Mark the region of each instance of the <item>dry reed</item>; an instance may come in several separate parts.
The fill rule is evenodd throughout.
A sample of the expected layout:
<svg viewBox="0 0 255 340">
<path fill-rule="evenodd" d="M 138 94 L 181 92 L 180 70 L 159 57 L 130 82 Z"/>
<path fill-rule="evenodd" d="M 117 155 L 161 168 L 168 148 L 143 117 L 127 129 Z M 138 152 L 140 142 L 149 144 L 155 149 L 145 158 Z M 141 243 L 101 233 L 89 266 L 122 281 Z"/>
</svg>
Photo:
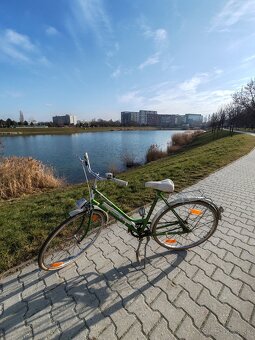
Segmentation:
<svg viewBox="0 0 255 340">
<path fill-rule="evenodd" d="M 122 155 L 122 160 L 124 164 L 127 167 L 125 168 L 130 168 L 135 167 L 140 165 L 139 163 L 135 161 L 135 156 L 133 154 L 129 154 L 127 153 Z"/>
<path fill-rule="evenodd" d="M 29 194 L 40 191 L 46 188 L 54 188 L 58 187 L 63 184 L 63 180 L 55 177 L 53 169 L 50 167 L 46 166 L 41 162 L 37 160 L 31 158 L 19 157 L 6 157 L 1 159 L 0 164 L 0 198 L 5 199 L 16 198 L 21 196 L 24 194 Z"/>
<path fill-rule="evenodd" d="M 156 144 L 152 144 L 149 148 L 146 154 L 146 163 L 148 163 L 164 157 L 167 155 L 166 152 L 162 151 L 162 149 L 159 149 L 158 145 Z"/>
<path fill-rule="evenodd" d="M 167 153 L 168 155 L 177 151 L 182 148 L 182 147 L 191 143 L 195 137 L 203 133 L 203 131 L 201 130 L 196 130 L 194 131 L 189 131 L 182 133 L 177 133 L 172 136 L 172 140 L 167 145 Z"/>
</svg>

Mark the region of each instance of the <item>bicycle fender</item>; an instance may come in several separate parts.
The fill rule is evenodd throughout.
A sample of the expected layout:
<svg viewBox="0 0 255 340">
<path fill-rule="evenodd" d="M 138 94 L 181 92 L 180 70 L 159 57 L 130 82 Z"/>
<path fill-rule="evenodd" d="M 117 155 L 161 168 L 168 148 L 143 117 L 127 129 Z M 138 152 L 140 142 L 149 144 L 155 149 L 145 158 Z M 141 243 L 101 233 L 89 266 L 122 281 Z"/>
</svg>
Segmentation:
<svg viewBox="0 0 255 340">
<path fill-rule="evenodd" d="M 105 224 L 108 224 L 109 220 L 109 215 L 102 209 L 98 207 L 94 207 L 93 210 L 96 211 L 100 211 L 100 213 L 102 213 L 105 217 Z M 83 208 L 79 208 L 81 209 L 76 209 L 69 212 L 69 216 L 72 217 L 76 215 L 85 211 L 85 209 Z"/>
</svg>

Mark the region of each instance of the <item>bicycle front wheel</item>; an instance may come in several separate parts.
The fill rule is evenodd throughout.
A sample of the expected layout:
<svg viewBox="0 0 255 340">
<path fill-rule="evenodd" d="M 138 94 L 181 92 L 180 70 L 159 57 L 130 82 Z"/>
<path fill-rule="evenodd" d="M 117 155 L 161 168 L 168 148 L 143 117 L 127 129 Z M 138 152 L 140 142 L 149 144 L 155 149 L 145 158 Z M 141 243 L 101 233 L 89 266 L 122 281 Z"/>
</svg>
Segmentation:
<svg viewBox="0 0 255 340">
<path fill-rule="evenodd" d="M 100 232 L 103 225 L 105 225 L 107 218 L 106 214 L 102 211 L 96 208 L 92 211 L 85 211 L 67 219 L 54 230 L 47 238 L 40 250 L 38 258 L 38 264 L 41 269 L 49 271 L 50 270 L 56 270 L 64 267 L 70 264 L 76 260 L 78 256 L 94 243 Z"/>
<path fill-rule="evenodd" d="M 152 226 L 152 235 L 156 242 L 166 248 L 176 250 L 184 250 L 199 245 L 209 238 L 216 230 L 218 223 L 218 216 L 214 207 L 209 202 L 194 199 L 194 201 L 189 201 L 175 204 L 170 208 L 168 207 L 157 217 Z"/>
</svg>

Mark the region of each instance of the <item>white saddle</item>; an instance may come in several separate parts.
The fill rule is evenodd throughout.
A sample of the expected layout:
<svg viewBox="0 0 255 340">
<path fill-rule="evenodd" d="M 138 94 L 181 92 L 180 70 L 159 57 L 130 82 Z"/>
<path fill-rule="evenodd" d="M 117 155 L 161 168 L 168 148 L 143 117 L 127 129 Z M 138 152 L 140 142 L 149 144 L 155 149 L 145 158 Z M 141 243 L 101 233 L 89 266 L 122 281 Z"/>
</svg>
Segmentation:
<svg viewBox="0 0 255 340">
<path fill-rule="evenodd" d="M 169 193 L 174 192 L 174 184 L 172 180 L 168 179 L 165 179 L 161 181 L 150 181 L 145 183 L 145 187 L 147 187 L 155 189 L 160 191 L 167 192 Z"/>
</svg>

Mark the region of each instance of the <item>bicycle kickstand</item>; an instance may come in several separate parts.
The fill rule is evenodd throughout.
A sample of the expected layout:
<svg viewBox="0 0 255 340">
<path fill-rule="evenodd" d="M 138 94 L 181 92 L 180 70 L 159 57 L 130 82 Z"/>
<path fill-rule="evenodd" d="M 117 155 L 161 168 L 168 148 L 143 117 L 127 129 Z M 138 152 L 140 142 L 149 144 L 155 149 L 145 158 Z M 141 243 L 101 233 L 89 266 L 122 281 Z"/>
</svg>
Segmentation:
<svg viewBox="0 0 255 340">
<path fill-rule="evenodd" d="M 150 237 L 148 236 L 146 236 L 146 240 L 144 254 L 144 270 L 146 266 L 146 265 L 147 255 L 146 257 L 147 253 L 147 247 L 150 240 Z M 140 264 L 140 249 L 142 242 L 143 238 L 140 238 L 139 241 L 138 247 L 136 251 L 136 259 L 139 264 Z"/>
<path fill-rule="evenodd" d="M 140 255 L 139 251 L 142 243 L 142 238 L 139 238 L 139 242 L 138 247 L 136 251 L 136 259 L 139 264 L 140 264 Z"/>
<path fill-rule="evenodd" d="M 146 257 L 147 253 L 147 247 L 150 240 L 150 237 L 148 236 L 146 236 L 145 250 L 144 253 L 144 268 L 145 270 L 147 259 L 147 255 Z"/>
</svg>

